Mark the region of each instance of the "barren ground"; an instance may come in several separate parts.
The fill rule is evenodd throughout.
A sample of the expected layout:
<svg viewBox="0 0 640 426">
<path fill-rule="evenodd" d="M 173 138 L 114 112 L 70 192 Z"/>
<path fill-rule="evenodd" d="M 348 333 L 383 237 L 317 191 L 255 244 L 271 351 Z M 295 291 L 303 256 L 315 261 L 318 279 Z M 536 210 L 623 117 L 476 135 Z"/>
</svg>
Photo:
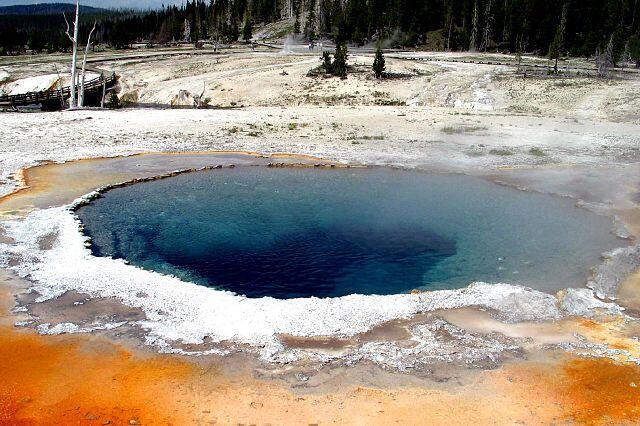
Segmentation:
<svg viewBox="0 0 640 426">
<path fill-rule="evenodd" d="M 303 154 L 350 164 L 373 164 L 467 173 L 523 188 L 576 198 L 592 210 L 619 217 L 633 240 L 640 234 L 639 184 L 640 140 L 640 79 L 600 80 L 588 77 L 564 78 L 521 77 L 513 67 L 446 62 L 460 54 L 438 54 L 438 62 L 387 58 L 388 79 L 376 81 L 369 72 L 372 56 L 360 51 L 349 55 L 353 71 L 346 80 L 307 76 L 308 71 L 319 64 L 318 53 L 287 53 L 265 48 L 236 48 L 215 54 L 119 59 L 142 52 L 100 53 L 96 68 L 116 71 L 120 78 L 119 95 L 132 106 L 118 111 L 87 110 L 46 113 L 0 112 L 0 195 L 8 194 L 24 184 L 19 170 L 45 162 L 163 151 L 241 151 Z M 574 424 L 636 424 L 640 419 L 639 325 L 640 281 L 635 273 L 618 290 L 619 303 L 627 308 L 626 315 L 567 318 L 559 322 L 505 324 L 473 309 L 433 314 L 439 319 L 475 335 L 527 340 L 517 355 L 486 368 L 434 365 L 429 371 L 401 373 L 370 363 L 326 368 L 267 366 L 250 358 L 188 357 L 157 354 L 132 337 L 110 333 L 40 336 L 32 329 L 14 326 L 22 314 L 11 310 L 29 284 L 3 269 L 0 278 L 0 364 L 6 373 L 0 386 L 0 423 L 71 423 L 114 424 L 257 423 L 462 424 L 475 423 Z M 64 204 L 90 188 L 139 175 L 105 162 L 77 162 L 69 171 L 30 181 L 34 190 L 1 200 L 0 215 L 10 219 L 34 209 Z M 0 85 L 66 68 L 67 57 L 57 55 L 0 59 Z M 40 323 L 69 321 L 69 308 L 61 308 L 82 295 L 70 295 L 38 310 Z M 133 317 L 139 314 L 111 301 L 91 312 L 92 317 L 110 312 Z M 592 344 L 582 353 L 546 345 L 574 341 Z M 168 108 L 172 106 L 190 107 L 202 90 L 212 109 Z M 513 62 L 509 56 L 466 56 L 461 58 Z M 388 338 L 398 331 L 391 325 L 381 332 Z"/>
</svg>

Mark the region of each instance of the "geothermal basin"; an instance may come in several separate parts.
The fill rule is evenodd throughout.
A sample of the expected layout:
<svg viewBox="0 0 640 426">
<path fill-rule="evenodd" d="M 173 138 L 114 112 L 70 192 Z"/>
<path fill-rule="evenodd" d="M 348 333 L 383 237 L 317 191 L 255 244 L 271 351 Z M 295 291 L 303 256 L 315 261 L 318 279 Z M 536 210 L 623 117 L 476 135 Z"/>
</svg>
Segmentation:
<svg viewBox="0 0 640 426">
<path fill-rule="evenodd" d="M 459 289 L 475 282 L 520 284 L 549 293 L 568 287 L 583 287 L 590 276 L 590 268 L 598 263 L 602 253 L 620 245 L 620 240 L 613 235 L 611 220 L 576 207 L 572 200 L 513 189 L 465 175 L 443 175 L 383 168 L 274 168 L 248 166 L 201 171 L 114 188 L 76 211 L 91 242 L 92 255 L 122 259 L 138 267 L 251 298 L 272 297 L 277 299 L 338 297 L 352 294 L 383 295 L 406 293 L 415 290 Z"/>
</svg>

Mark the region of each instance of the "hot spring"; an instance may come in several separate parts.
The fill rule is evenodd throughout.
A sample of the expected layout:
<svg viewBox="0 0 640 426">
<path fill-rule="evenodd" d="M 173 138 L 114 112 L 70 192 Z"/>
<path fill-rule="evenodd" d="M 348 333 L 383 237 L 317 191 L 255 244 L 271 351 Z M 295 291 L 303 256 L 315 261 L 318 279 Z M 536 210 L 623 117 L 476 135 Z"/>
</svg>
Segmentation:
<svg viewBox="0 0 640 426">
<path fill-rule="evenodd" d="M 612 221 L 574 206 L 571 200 L 511 189 L 469 176 L 431 174 L 382 168 L 366 169 L 267 168 L 258 166 L 195 172 L 114 189 L 76 211 L 92 241 L 91 249 L 94 255 L 123 259 L 144 269 L 177 276 L 183 280 L 252 297 L 296 298 L 301 297 L 336 297 L 351 294 L 397 294 L 417 289 L 428 290 L 461 288 L 475 281 L 521 284 L 546 291 L 585 285 L 592 267 L 600 261 L 600 254 L 621 244 L 611 233 Z"/>
</svg>

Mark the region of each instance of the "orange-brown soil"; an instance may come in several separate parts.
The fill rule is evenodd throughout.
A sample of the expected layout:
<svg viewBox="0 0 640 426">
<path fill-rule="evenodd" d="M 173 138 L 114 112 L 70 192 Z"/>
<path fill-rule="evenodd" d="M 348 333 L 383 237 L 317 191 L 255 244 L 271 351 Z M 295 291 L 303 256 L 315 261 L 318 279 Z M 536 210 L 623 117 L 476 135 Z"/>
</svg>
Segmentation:
<svg viewBox="0 0 640 426">
<path fill-rule="evenodd" d="M 607 359 L 593 358 L 570 358 L 557 365 L 533 364 L 535 365 L 519 364 L 507 366 L 503 369 L 509 384 L 503 384 L 504 388 L 515 390 L 521 399 L 533 401 L 546 401 L 542 404 L 559 408 L 559 413 L 551 420 L 555 423 L 602 425 L 619 424 L 638 424 L 640 417 L 640 367 L 634 364 L 621 364 Z M 538 423 L 532 418 L 530 423 Z M 541 419 L 539 423 L 547 423 Z"/>
<path fill-rule="evenodd" d="M 296 390 L 281 382 L 256 379 L 250 372 L 228 373 L 217 367 L 227 359 L 193 359 L 132 349 L 99 336 L 89 335 L 41 336 L 29 330 L 21 330 L 10 325 L 14 318 L 8 311 L 10 304 L 9 291 L 2 289 L 0 321 L 0 424 L 22 425 L 39 424 L 291 424 L 467 424 L 512 423 L 537 424 L 566 423 L 607 424 L 632 424 L 640 422 L 640 387 L 640 367 L 599 359 L 583 359 L 561 355 L 559 361 L 551 359 L 550 353 L 539 353 L 540 360 L 511 363 L 497 370 L 472 372 L 467 385 L 438 386 L 427 380 L 421 385 L 376 388 L 349 380 L 336 389 Z"/>
<path fill-rule="evenodd" d="M 130 347 L 97 335 L 39 336 L 34 331 L 13 327 L 15 317 L 9 313 L 12 303 L 10 290 L 0 278 L 0 425 L 61 424 L 305 424 L 516 424 L 640 424 L 640 365 L 603 359 L 584 358 L 548 351 L 533 353 L 535 360 L 514 362 L 492 371 L 462 372 L 467 378 L 460 384 L 437 385 L 430 381 L 415 380 L 409 385 L 375 387 L 367 375 L 345 378 L 334 372 L 331 386 L 298 390 L 285 382 L 257 379 L 251 370 L 242 367 L 232 374 L 226 366 L 233 360 L 216 358 L 199 359 L 159 354 Z M 615 321 L 606 322 L 582 321 L 578 331 L 591 341 L 601 341 L 637 354 L 638 342 Z M 24 191 L 11 207 L 18 209 L 25 205 L 56 204 L 54 200 Z M 637 301 L 639 279 L 637 274 L 623 287 L 624 299 Z M 59 201 L 64 201 L 87 191 L 84 184 L 63 193 Z M 24 183 L 46 189 L 34 174 Z M 109 179 L 131 177 L 115 171 Z M 43 171 L 58 169 L 53 166 L 43 166 Z"/>
</svg>

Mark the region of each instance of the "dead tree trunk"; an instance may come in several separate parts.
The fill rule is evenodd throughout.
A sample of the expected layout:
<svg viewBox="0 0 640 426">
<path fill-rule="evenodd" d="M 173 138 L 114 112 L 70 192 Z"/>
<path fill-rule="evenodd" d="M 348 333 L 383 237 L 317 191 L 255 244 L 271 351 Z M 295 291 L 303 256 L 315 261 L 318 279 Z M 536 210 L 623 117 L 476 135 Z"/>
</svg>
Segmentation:
<svg viewBox="0 0 640 426">
<path fill-rule="evenodd" d="M 482 43 L 481 50 L 486 52 L 489 46 L 492 36 L 493 15 L 492 10 L 492 0 L 489 0 L 486 7 L 485 14 L 485 26 Z"/>
<path fill-rule="evenodd" d="M 448 32 L 447 41 L 447 46 L 446 50 L 449 51 L 451 51 L 450 44 L 452 29 L 453 24 L 453 20 L 451 16 L 450 15 Z"/>
<path fill-rule="evenodd" d="M 477 0 L 476 0 L 474 4 L 474 8 L 472 22 L 472 31 L 470 40 L 469 51 L 471 52 L 475 52 L 477 48 L 478 42 L 477 44 L 478 32 L 478 4 Z"/>
<path fill-rule="evenodd" d="M 55 67 L 58 79 L 57 81 L 58 89 L 60 95 L 60 99 L 61 109 L 64 109 L 63 89 L 62 82 L 62 81 L 59 70 L 58 70 L 57 66 Z"/>
<path fill-rule="evenodd" d="M 64 18 L 67 26 L 66 33 L 67 36 L 72 43 L 72 54 L 71 77 L 70 96 L 70 100 L 69 104 L 70 108 L 75 108 L 77 105 L 76 91 L 77 79 L 77 44 L 78 38 L 79 16 L 79 0 L 76 0 L 76 12 L 75 16 L 74 25 L 73 37 L 71 36 L 70 31 L 70 27 L 65 14 L 63 13 Z"/>
<path fill-rule="evenodd" d="M 598 76 L 602 78 L 608 79 L 611 75 L 611 71 L 614 67 L 613 52 L 613 46 L 614 36 L 612 35 L 606 48 L 604 52 L 600 52 L 599 48 L 597 49 L 596 54 L 596 67 Z"/>
<path fill-rule="evenodd" d="M 194 98 L 194 105 L 196 109 L 198 109 L 202 108 L 205 104 L 204 100 L 204 96 L 206 89 L 206 83 L 203 82 L 203 90 L 199 96 L 195 97 Z"/>
<path fill-rule="evenodd" d="M 87 58 L 91 44 L 91 39 L 92 35 L 95 30 L 96 26 L 96 22 L 94 20 L 94 24 L 89 34 L 86 45 L 83 59 L 81 75 L 81 82 L 79 100 L 79 106 L 84 108 L 85 91 L 85 87 L 86 66 Z"/>
</svg>

